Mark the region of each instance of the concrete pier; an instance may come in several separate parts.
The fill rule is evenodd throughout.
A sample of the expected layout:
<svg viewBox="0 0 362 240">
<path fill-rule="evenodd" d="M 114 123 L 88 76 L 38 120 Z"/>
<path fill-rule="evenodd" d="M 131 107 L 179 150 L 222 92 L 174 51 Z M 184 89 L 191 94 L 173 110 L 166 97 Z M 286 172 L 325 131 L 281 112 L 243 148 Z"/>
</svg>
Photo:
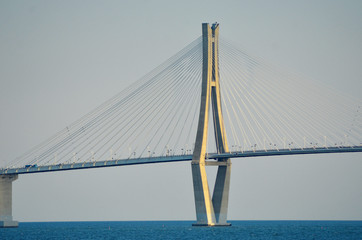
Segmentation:
<svg viewBox="0 0 362 240">
<path fill-rule="evenodd" d="M 0 178 L 0 228 L 17 227 L 18 227 L 18 223 L 17 221 L 13 221 L 12 212 L 12 182 L 16 180 L 19 176 L 15 174 L 13 175 L 1 175 Z"/>
</svg>

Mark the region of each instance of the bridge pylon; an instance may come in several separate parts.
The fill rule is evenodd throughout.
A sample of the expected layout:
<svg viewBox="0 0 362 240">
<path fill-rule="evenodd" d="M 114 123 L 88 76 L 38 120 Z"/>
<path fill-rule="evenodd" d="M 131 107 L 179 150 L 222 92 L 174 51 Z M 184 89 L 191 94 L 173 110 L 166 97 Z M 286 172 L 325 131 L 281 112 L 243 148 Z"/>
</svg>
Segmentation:
<svg viewBox="0 0 362 240">
<path fill-rule="evenodd" d="M 192 165 L 192 172 L 197 222 L 193 226 L 231 226 L 226 222 L 227 218 L 228 203 L 230 180 L 231 166 L 231 162 L 229 158 L 221 158 L 211 164 L 205 160 L 208 131 L 209 107 L 211 101 L 216 146 L 218 153 L 224 153 L 229 151 L 226 136 L 222 112 L 219 78 L 218 50 L 219 34 L 219 24 L 215 23 L 210 26 L 208 23 L 202 23 L 203 56 L 201 101 L 198 126 L 191 167 Z M 214 188 L 212 198 L 210 194 L 205 166 L 210 165 L 218 166 L 217 174 Z"/>
</svg>

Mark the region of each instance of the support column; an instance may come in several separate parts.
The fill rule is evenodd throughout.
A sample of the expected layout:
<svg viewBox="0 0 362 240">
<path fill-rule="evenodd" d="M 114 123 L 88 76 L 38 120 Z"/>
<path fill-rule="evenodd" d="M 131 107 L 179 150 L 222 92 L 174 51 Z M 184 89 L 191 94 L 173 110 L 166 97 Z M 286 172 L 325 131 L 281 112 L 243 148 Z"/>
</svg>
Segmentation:
<svg viewBox="0 0 362 240">
<path fill-rule="evenodd" d="M 226 222 L 227 216 L 228 200 L 230 177 L 230 170 L 231 164 L 230 159 L 218 159 L 218 162 L 214 165 L 218 166 L 218 171 L 212 199 L 211 200 L 205 167 L 206 163 L 205 160 L 208 130 L 209 111 L 210 99 L 212 103 L 213 119 L 215 132 L 216 146 L 219 153 L 223 153 L 228 151 L 224 125 L 223 120 L 221 106 L 219 82 L 218 61 L 218 26 L 217 22 L 210 27 L 207 23 L 202 23 L 203 45 L 203 59 L 201 101 L 199 120 L 192 162 L 192 171 L 196 212 L 197 222 L 194 226 L 231 226 Z"/>
<path fill-rule="evenodd" d="M 14 227 L 18 227 L 18 223 L 17 221 L 13 221 L 12 212 L 12 182 L 16 180 L 18 177 L 18 175 L 0 175 L 0 228 Z"/>
<path fill-rule="evenodd" d="M 197 222 L 195 225 L 206 226 L 211 226 L 215 224 L 215 217 L 212 203 L 210 195 L 205 166 L 205 158 L 207 141 L 209 112 L 210 92 L 211 89 L 210 82 L 212 75 L 212 33 L 211 29 L 207 23 L 202 23 L 203 47 L 203 60 L 202 79 L 201 100 L 198 126 L 192 163 L 191 162 L 193 180 L 195 203 Z"/>
<path fill-rule="evenodd" d="M 229 200 L 230 177 L 231 173 L 231 162 L 228 158 L 226 166 L 219 166 L 218 168 L 212 201 L 214 206 L 215 216 L 216 220 L 219 225 L 231 225 L 227 223 L 228 200 Z"/>
<path fill-rule="evenodd" d="M 219 37 L 219 26 L 214 24 L 212 27 L 214 40 L 212 44 L 213 53 L 213 60 L 212 69 L 213 73 L 212 78 L 211 95 L 213 115 L 214 130 L 216 146 L 218 153 L 222 153 L 229 152 L 226 136 L 222 112 L 221 99 L 220 85 L 219 78 L 219 51 L 218 47 Z M 216 221 L 218 225 L 231 225 L 226 222 L 227 220 L 227 216 L 229 193 L 230 182 L 231 168 L 231 163 L 230 159 L 218 159 L 218 162 L 223 162 L 227 164 L 218 166 L 218 169 L 214 189 L 212 201 L 215 213 Z"/>
</svg>

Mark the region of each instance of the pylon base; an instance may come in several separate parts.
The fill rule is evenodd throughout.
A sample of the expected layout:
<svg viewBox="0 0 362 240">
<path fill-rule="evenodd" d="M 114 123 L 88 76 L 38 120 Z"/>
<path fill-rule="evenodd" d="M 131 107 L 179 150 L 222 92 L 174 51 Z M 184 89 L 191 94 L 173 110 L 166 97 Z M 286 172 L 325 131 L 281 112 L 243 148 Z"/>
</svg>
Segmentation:
<svg viewBox="0 0 362 240">
<path fill-rule="evenodd" d="M 18 221 L 0 221 L 0 228 L 17 228 L 18 226 Z"/>
<path fill-rule="evenodd" d="M 232 224 L 230 223 L 221 223 L 223 224 L 219 223 L 212 224 L 202 223 L 193 223 L 192 226 L 201 227 L 223 227 L 232 226 Z"/>
</svg>

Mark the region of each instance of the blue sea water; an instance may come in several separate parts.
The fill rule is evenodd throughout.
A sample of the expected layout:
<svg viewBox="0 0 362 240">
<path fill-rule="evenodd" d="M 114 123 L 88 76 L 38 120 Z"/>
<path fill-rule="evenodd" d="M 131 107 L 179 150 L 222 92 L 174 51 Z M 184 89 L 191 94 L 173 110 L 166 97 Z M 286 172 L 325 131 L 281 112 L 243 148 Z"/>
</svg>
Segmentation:
<svg viewBox="0 0 362 240">
<path fill-rule="evenodd" d="M 136 239 L 140 240 L 145 239 L 326 239 L 330 240 L 337 239 L 362 239 L 362 221 L 231 221 L 232 227 L 191 227 L 192 221 L 131 221 L 129 222 L 48 222 L 20 223 L 18 228 L 0 229 L 0 240 L 23 239 L 35 239 L 39 240 L 46 239 Z"/>
</svg>

